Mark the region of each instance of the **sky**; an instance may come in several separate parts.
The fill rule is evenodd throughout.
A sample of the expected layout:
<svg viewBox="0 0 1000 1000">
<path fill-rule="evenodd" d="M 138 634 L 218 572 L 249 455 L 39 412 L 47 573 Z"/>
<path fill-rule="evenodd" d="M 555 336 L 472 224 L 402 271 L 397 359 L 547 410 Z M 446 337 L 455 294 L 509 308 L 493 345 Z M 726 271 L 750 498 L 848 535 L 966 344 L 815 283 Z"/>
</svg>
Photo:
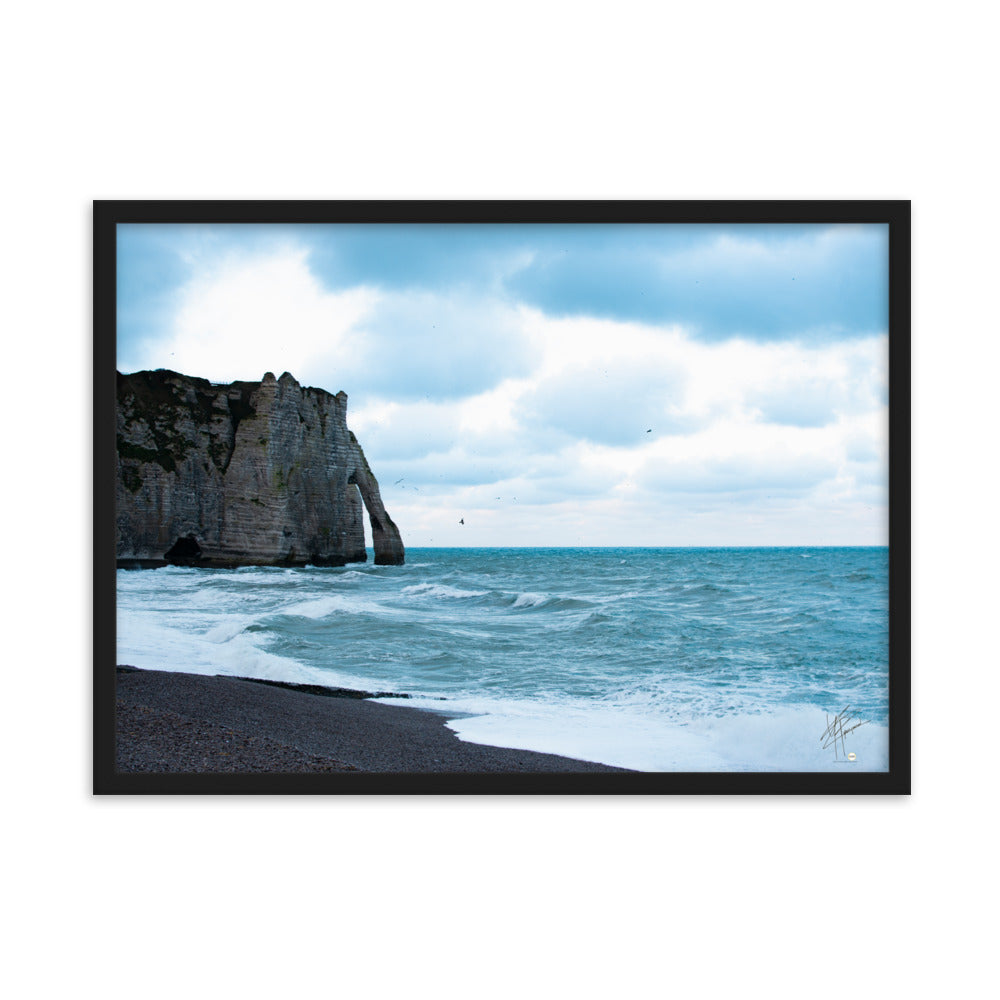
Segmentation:
<svg viewBox="0 0 1000 1000">
<path fill-rule="evenodd" d="M 348 426 L 357 434 L 406 546 L 888 545 L 888 228 L 881 225 L 221 225 L 131 224 L 118 226 L 117 366 L 123 373 L 161 367 L 223 383 L 289 372 L 303 384 L 348 393 Z"/>
</svg>

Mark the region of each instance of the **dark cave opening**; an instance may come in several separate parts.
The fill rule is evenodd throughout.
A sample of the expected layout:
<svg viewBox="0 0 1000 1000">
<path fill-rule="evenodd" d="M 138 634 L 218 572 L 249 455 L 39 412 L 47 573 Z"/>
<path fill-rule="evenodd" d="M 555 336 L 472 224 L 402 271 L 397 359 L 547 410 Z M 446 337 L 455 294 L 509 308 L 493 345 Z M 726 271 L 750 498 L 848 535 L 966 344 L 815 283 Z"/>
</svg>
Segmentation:
<svg viewBox="0 0 1000 1000">
<path fill-rule="evenodd" d="M 202 551 L 194 535 L 190 534 L 183 537 L 179 537 L 171 548 L 166 552 L 164 559 L 169 564 L 187 566 L 196 565 L 200 560 Z"/>
</svg>

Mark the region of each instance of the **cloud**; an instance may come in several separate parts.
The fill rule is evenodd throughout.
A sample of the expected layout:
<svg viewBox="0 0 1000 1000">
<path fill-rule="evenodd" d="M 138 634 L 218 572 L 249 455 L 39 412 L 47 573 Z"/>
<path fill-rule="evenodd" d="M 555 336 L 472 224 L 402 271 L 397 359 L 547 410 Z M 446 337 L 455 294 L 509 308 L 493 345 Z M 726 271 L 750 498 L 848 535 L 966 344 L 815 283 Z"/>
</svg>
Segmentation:
<svg viewBox="0 0 1000 1000">
<path fill-rule="evenodd" d="M 192 238 L 174 255 L 192 265 L 193 273 L 174 291 L 168 317 L 160 316 L 161 335 L 123 343 L 119 361 L 124 369 L 167 367 L 219 381 L 260 378 L 265 371 L 290 371 L 299 381 L 335 391 L 345 388 L 352 398 L 406 400 L 456 399 L 481 393 L 508 377 L 529 372 L 534 352 L 519 310 L 496 300 L 421 292 L 388 292 L 366 285 L 331 291 L 310 268 L 308 246 L 276 243 L 244 252 Z"/>
<path fill-rule="evenodd" d="M 435 452 L 419 457 L 387 459 L 376 471 L 382 482 L 392 481 L 401 491 L 427 494 L 457 487 L 471 486 L 488 488 L 497 483 L 515 476 L 524 470 L 524 457 L 518 454 L 476 455 L 459 446 L 446 452 Z"/>
<path fill-rule="evenodd" d="M 888 367 L 885 337 L 876 337 L 816 349 L 785 352 L 759 378 L 746 396 L 747 405 L 758 410 L 760 419 L 766 422 L 802 427 L 820 427 L 839 419 L 880 410 L 887 401 L 886 375 Z"/>
<path fill-rule="evenodd" d="M 148 366 L 138 355 L 158 355 L 157 341 L 169 332 L 169 322 L 173 314 L 174 298 L 177 288 L 191 277 L 190 267 L 176 250 L 175 232 L 171 227 L 118 225 L 116 234 L 117 288 L 116 320 L 119 367 L 129 371 Z"/>
<path fill-rule="evenodd" d="M 852 463 L 847 466 L 847 470 L 857 486 L 874 486 L 886 491 L 888 487 L 888 469 L 884 462 L 876 459 L 871 461 Z"/>
<path fill-rule="evenodd" d="M 657 326 L 683 325 L 697 339 L 713 343 L 738 336 L 757 341 L 808 340 L 815 343 L 871 335 L 887 326 L 887 235 L 883 226 L 535 225 L 128 225 L 119 227 L 119 357 L 125 367 L 134 367 L 139 342 L 146 342 L 146 359 L 175 319 L 178 293 L 221 269 L 239 269 L 246 261 L 293 255 L 321 292 L 337 296 L 362 287 L 377 295 L 378 309 L 366 329 L 380 342 L 409 338 L 428 390 L 458 394 L 464 387 L 460 364 L 484 365 L 483 379 L 500 374 L 502 358 L 489 348 L 472 349 L 466 340 L 482 341 L 517 330 L 511 314 L 524 306 L 550 317 L 592 317 Z M 443 357 L 430 358 L 427 330 L 449 328 L 455 366 Z M 523 347 L 513 337 L 510 364 L 517 367 Z M 383 382 L 382 389 L 406 391 L 406 384 Z"/>
<path fill-rule="evenodd" d="M 718 513 L 733 505 L 772 510 L 780 503 L 789 513 L 816 503 L 820 495 L 841 505 L 883 468 L 887 427 L 879 398 L 885 360 L 885 337 L 820 346 L 742 341 L 705 345 L 678 329 L 591 319 L 553 319 L 529 311 L 524 326 L 538 347 L 536 371 L 471 397 L 432 405 L 425 402 L 374 404 L 357 414 L 357 427 L 371 459 L 386 463 L 384 480 L 407 477 L 396 492 L 418 507 L 422 497 L 446 498 L 466 509 L 490 510 L 515 502 L 520 506 L 604 503 L 623 512 L 658 506 L 676 518 L 687 509 Z"/>
<path fill-rule="evenodd" d="M 309 250 L 311 268 L 331 287 L 374 284 L 386 291 L 410 292 L 495 294 L 505 277 L 529 263 L 539 243 L 555 240 L 557 227 L 529 225 L 459 223 L 455 224 L 347 224 L 295 227 L 296 236 Z"/>
<path fill-rule="evenodd" d="M 760 418 L 766 422 L 801 427 L 821 427 L 835 420 L 837 400 L 840 395 L 836 387 L 824 380 L 813 379 L 803 383 L 788 383 L 751 397 L 750 402 L 755 403 L 760 412 Z"/>
<path fill-rule="evenodd" d="M 218 381 L 257 380 L 268 370 L 278 374 L 287 369 L 303 383 L 314 383 L 324 371 L 327 357 L 334 356 L 345 371 L 356 365 L 357 345 L 351 333 L 357 323 L 373 309 L 379 298 L 373 290 L 362 287 L 340 292 L 326 291 L 309 271 L 302 249 L 287 248 L 263 255 L 227 256 L 205 269 L 178 290 L 168 332 L 162 340 L 134 349 L 131 362 L 138 367 L 166 367 Z M 335 391 L 340 387 L 332 383 L 321 386 Z"/>
<path fill-rule="evenodd" d="M 888 247 L 886 226 L 664 227 L 659 244 L 648 233 L 636 237 L 636 227 L 609 227 L 616 231 L 606 239 L 565 253 L 542 252 L 507 282 L 522 300 L 553 316 L 591 316 L 658 324 L 683 324 L 697 337 L 712 342 L 739 336 L 755 340 L 807 339 L 818 343 L 844 337 L 868 336 L 886 328 L 888 319 Z"/>
<path fill-rule="evenodd" d="M 641 484 L 652 489 L 674 493 L 716 493 L 739 494 L 748 492 L 778 494 L 801 494 L 810 490 L 825 480 L 836 476 L 838 469 L 836 461 L 818 454 L 787 455 L 772 453 L 752 456 L 741 455 L 690 462 L 675 460 L 648 465 L 638 478 Z"/>
<path fill-rule="evenodd" d="M 370 460 L 417 459 L 433 453 L 448 453 L 459 441 L 461 412 L 456 405 L 421 401 L 407 404 L 387 403 L 370 405 L 358 414 L 349 411 L 348 422 L 363 440 L 363 445 Z"/>
<path fill-rule="evenodd" d="M 558 429 L 571 438 L 584 438 L 593 442 L 612 445 L 638 443 L 655 427 L 657 435 L 691 428 L 692 422 L 679 416 L 682 376 L 675 368 L 658 365 L 643 366 L 639 361 L 627 361 L 596 368 L 576 364 L 550 377 L 540 379 L 522 397 L 519 418 L 528 428 L 534 425 Z"/>
<path fill-rule="evenodd" d="M 531 341 L 524 332 L 521 312 L 495 300 L 458 295 L 448 296 L 426 292 L 384 294 L 355 332 L 360 353 L 354 371 L 356 383 L 372 394 L 395 399 L 454 399 L 474 395 L 498 385 L 503 379 L 529 372 L 535 355 Z"/>
</svg>

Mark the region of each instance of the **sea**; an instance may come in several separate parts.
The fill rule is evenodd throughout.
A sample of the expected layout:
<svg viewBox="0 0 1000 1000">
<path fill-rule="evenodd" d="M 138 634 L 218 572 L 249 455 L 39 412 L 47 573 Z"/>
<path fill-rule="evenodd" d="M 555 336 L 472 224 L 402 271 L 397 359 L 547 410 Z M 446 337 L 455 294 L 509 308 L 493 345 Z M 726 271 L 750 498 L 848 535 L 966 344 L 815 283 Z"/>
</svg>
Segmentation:
<svg viewBox="0 0 1000 1000">
<path fill-rule="evenodd" d="M 888 549 L 884 547 L 773 548 L 408 548 L 403 566 L 377 566 L 371 561 L 338 568 L 247 567 L 231 570 L 171 567 L 117 572 L 117 662 L 143 668 L 250 677 L 404 694 L 384 701 L 439 712 L 461 740 L 546 752 L 645 771 L 886 771 L 888 767 Z M 835 742 L 831 737 L 846 718 L 848 732 Z"/>
</svg>

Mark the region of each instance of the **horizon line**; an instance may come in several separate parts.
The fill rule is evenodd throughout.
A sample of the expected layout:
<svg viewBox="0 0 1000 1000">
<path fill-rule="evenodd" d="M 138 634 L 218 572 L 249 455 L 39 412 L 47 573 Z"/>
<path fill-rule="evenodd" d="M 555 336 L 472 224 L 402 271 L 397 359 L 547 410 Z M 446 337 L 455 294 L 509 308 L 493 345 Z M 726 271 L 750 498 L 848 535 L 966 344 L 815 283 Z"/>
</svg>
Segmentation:
<svg viewBox="0 0 1000 1000">
<path fill-rule="evenodd" d="M 411 549 L 498 549 L 521 548 L 558 549 L 586 548 L 603 549 L 648 549 L 681 548 L 702 549 L 725 548 L 744 548 L 748 549 L 763 548 L 890 548 L 887 543 L 835 543 L 813 544 L 807 543 L 785 544 L 703 544 L 627 545 L 590 545 L 586 544 L 572 545 L 467 545 L 419 545 L 407 546 L 407 552 Z M 366 550 L 374 551 L 372 546 L 366 546 Z"/>
</svg>

